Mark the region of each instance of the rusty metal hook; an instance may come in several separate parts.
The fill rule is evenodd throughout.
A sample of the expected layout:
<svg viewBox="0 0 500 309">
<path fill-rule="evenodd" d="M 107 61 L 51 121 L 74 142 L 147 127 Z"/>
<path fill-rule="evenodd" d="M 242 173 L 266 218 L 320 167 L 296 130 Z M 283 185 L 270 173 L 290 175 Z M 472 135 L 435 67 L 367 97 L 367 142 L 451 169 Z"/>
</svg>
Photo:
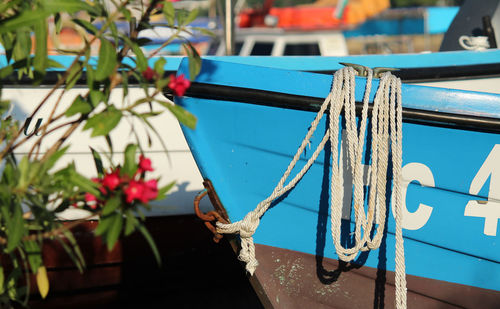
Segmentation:
<svg viewBox="0 0 500 309">
<path fill-rule="evenodd" d="M 200 209 L 199 205 L 202 199 L 208 194 L 208 190 L 204 189 L 197 194 L 194 200 L 194 209 L 195 213 L 200 219 L 204 221 L 205 226 L 214 234 L 213 240 L 217 243 L 222 239 L 223 235 L 217 232 L 216 228 L 212 222 L 217 222 L 228 223 L 228 221 L 221 216 L 217 211 L 210 211 L 204 214 Z"/>
</svg>

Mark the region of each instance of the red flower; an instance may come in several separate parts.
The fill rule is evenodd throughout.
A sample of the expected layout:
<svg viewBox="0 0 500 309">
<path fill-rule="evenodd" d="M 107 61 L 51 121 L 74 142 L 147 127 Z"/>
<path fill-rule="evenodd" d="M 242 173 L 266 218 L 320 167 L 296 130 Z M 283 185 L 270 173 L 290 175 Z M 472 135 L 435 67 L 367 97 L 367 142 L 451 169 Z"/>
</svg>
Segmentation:
<svg viewBox="0 0 500 309">
<path fill-rule="evenodd" d="M 92 194 L 87 192 L 85 195 L 84 199 L 85 199 L 87 205 L 92 209 L 96 209 L 98 205 L 97 202 L 97 197 Z"/>
<path fill-rule="evenodd" d="M 97 201 L 97 200 L 96 196 L 92 194 L 87 192 L 86 194 L 85 192 L 85 197 L 84 197 L 86 202 L 88 203 L 92 202 Z"/>
<path fill-rule="evenodd" d="M 119 170 L 115 170 L 114 172 L 106 174 L 102 180 L 102 185 L 107 188 L 111 191 L 115 189 L 120 183 L 120 181 Z"/>
<path fill-rule="evenodd" d="M 173 90 L 174 94 L 178 96 L 183 96 L 187 89 L 190 87 L 191 83 L 189 80 L 184 77 L 184 73 L 178 76 L 173 75 L 175 74 L 171 74 L 170 77 L 170 81 L 168 85 L 169 88 Z"/>
<path fill-rule="evenodd" d="M 149 67 L 144 71 L 142 73 L 143 77 L 147 80 L 150 81 L 156 76 L 156 72 L 150 67 Z"/>
<path fill-rule="evenodd" d="M 130 203 L 135 200 L 141 200 L 144 190 L 144 186 L 143 182 L 135 181 L 133 179 L 125 189 L 126 201 L 128 203 Z"/>
<path fill-rule="evenodd" d="M 102 179 L 98 178 L 93 178 L 91 180 L 95 183 L 97 184 L 101 184 L 100 188 L 99 186 L 99 190 L 102 194 L 106 194 L 107 193 L 105 188 L 106 187 L 102 186 Z"/>
<path fill-rule="evenodd" d="M 138 172 L 141 173 L 147 171 L 153 171 L 152 164 L 150 159 L 145 157 L 142 155 L 140 155 L 139 160 L 138 168 Z"/>
<path fill-rule="evenodd" d="M 147 203 L 152 200 L 157 199 L 155 198 L 159 195 L 158 194 L 157 180 L 153 179 L 154 180 L 150 180 L 143 184 L 143 193 L 140 199 L 142 203 Z"/>
</svg>

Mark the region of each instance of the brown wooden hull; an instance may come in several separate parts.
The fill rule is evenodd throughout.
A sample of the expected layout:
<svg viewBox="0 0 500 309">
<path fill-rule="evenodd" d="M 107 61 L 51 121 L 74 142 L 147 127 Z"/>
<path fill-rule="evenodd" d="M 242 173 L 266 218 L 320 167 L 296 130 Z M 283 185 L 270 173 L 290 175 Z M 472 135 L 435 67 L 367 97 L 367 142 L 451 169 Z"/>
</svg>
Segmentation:
<svg viewBox="0 0 500 309">
<path fill-rule="evenodd" d="M 212 241 L 213 236 L 198 218 L 193 215 L 178 216 L 150 217 L 146 219 L 147 227 L 156 242 L 162 258 L 162 265 L 158 266 L 148 245 L 141 234 L 137 233 L 120 241 L 112 251 L 108 252 L 105 245 L 92 232 L 98 223 L 91 221 L 77 228 L 74 233 L 85 257 L 87 268 L 81 275 L 57 242 L 47 242 L 43 252 L 50 280 L 50 290 L 46 300 L 40 300 L 36 286 L 32 285 L 32 299 L 30 303 L 31 308 L 136 308 L 213 308 L 258 308 L 262 307 L 232 249 L 226 239 L 217 244 Z"/>
<path fill-rule="evenodd" d="M 262 290 L 260 296 L 266 295 L 267 299 L 262 300 L 270 307 L 291 309 L 296 308 L 394 308 L 395 301 L 394 272 L 379 270 L 373 268 L 348 264 L 335 260 L 284 249 L 262 245 L 256 245 L 256 254 L 259 264 L 255 274 L 256 280 L 253 284 Z M 500 292 L 441 281 L 407 275 L 408 301 L 408 308 L 500 308 Z M 456 271 L 460 271 L 459 264 Z"/>
</svg>

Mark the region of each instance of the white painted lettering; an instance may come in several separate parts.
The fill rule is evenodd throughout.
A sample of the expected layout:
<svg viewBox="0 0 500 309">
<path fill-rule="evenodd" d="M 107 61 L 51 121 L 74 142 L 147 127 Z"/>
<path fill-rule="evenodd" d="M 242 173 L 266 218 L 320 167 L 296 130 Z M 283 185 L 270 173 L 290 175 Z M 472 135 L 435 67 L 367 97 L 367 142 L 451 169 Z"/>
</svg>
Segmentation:
<svg viewBox="0 0 500 309">
<path fill-rule="evenodd" d="M 403 181 L 402 186 L 402 192 L 403 214 L 402 227 L 409 230 L 417 230 L 423 227 L 428 221 L 433 210 L 433 207 L 420 203 L 416 211 L 414 212 L 409 212 L 406 206 L 406 197 L 408 186 L 411 182 L 415 181 L 419 182 L 421 186 L 434 187 L 435 185 L 434 178 L 430 168 L 421 163 L 412 162 L 405 165 L 402 170 L 402 175 Z M 392 210 L 394 216 L 395 209 L 393 206 Z"/>
<path fill-rule="evenodd" d="M 483 231 L 485 235 L 493 236 L 497 236 L 497 228 L 498 220 L 500 217 L 500 144 L 496 144 L 493 148 L 476 175 L 472 181 L 469 191 L 470 195 L 478 195 L 488 179 L 490 178 L 489 190 L 487 198 L 487 201 L 481 200 L 470 200 L 465 207 L 464 216 L 480 217 L 484 217 L 485 222 Z"/>
</svg>

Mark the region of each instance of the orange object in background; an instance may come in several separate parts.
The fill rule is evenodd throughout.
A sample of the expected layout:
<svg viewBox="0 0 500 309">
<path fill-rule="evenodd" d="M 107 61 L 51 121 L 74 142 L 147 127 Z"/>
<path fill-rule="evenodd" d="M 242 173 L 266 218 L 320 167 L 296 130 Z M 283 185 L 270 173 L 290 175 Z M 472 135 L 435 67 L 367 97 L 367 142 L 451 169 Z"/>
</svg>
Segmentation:
<svg viewBox="0 0 500 309">
<path fill-rule="evenodd" d="M 345 23 L 343 19 L 337 19 L 335 16 L 335 7 L 286 7 L 284 8 L 274 8 L 270 9 L 269 15 L 277 17 L 278 22 L 276 27 L 281 28 L 299 28 L 304 30 L 311 29 L 336 28 Z"/>
<path fill-rule="evenodd" d="M 352 25 L 359 24 L 376 15 L 391 6 L 389 0 L 352 0 L 347 4 L 346 9 L 343 16 L 346 22 L 347 23 Z"/>
<path fill-rule="evenodd" d="M 272 26 L 280 28 L 295 29 L 321 29 L 347 27 L 359 24 L 379 13 L 390 6 L 390 0 L 352 0 L 348 2 L 340 19 L 336 17 L 337 0 L 319 0 L 310 4 L 293 7 L 284 7 L 282 8 L 272 7 L 273 0 L 266 0 L 262 8 L 258 9 L 250 9 L 242 11 L 239 15 L 239 26 L 243 28 L 248 27 L 267 27 Z M 266 24 L 265 20 L 266 16 L 271 16 L 275 18 L 277 24 L 273 25 Z"/>
</svg>

